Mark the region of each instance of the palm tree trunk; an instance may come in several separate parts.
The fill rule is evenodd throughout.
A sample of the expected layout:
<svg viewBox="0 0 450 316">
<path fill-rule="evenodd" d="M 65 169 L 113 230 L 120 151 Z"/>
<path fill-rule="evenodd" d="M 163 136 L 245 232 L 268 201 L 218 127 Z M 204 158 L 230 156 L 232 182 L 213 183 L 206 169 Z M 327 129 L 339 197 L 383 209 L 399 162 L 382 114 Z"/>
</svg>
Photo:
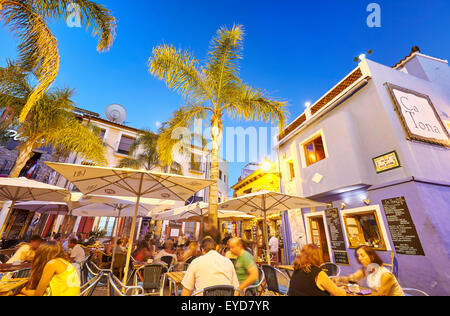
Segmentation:
<svg viewBox="0 0 450 316">
<path fill-rule="evenodd" d="M 211 140 L 212 144 L 211 161 L 211 180 L 219 181 L 219 150 L 221 141 L 222 129 L 222 124 L 219 118 L 213 117 L 211 123 Z M 218 228 L 218 182 L 217 182 L 209 187 L 209 213 L 208 217 L 212 219 L 215 227 Z"/>
<path fill-rule="evenodd" d="M 19 177 L 21 171 L 25 166 L 29 159 L 31 159 L 33 155 L 33 152 L 34 146 L 36 142 L 33 140 L 28 140 L 19 146 L 18 153 L 18 157 L 10 173 L 9 177 L 11 178 L 15 178 Z"/>
</svg>

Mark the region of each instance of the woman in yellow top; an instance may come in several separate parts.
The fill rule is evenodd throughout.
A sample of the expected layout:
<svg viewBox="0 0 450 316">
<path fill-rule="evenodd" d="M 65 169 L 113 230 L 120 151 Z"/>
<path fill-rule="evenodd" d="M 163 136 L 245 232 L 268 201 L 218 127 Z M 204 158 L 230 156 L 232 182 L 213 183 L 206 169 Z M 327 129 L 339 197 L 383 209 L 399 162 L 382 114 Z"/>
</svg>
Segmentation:
<svg viewBox="0 0 450 316">
<path fill-rule="evenodd" d="M 29 296 L 78 296 L 80 293 L 80 280 L 75 267 L 66 260 L 66 256 L 60 244 L 56 242 L 49 242 L 41 245 L 37 251 L 33 263 L 30 280 L 26 289 L 22 291 L 22 294 Z"/>
</svg>

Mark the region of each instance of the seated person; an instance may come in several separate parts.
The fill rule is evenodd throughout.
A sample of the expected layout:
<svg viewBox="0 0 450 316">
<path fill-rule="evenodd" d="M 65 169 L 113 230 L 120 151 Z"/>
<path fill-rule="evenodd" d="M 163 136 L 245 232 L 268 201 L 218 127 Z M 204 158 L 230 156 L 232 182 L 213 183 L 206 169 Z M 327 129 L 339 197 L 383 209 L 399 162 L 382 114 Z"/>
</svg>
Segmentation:
<svg viewBox="0 0 450 316">
<path fill-rule="evenodd" d="M 165 248 L 158 253 L 154 258 L 154 261 L 157 263 L 165 263 L 161 261 L 162 256 L 163 257 L 168 256 L 173 258 L 172 263 L 172 264 L 174 267 L 177 263 L 178 262 L 177 257 L 175 251 L 173 251 L 174 242 L 170 239 L 168 240 L 167 240 L 165 244 Z"/>
<path fill-rule="evenodd" d="M 335 278 L 336 282 L 341 282 L 345 283 L 356 282 L 366 279 L 368 287 L 373 291 L 372 294 L 376 296 L 405 296 L 403 291 L 394 275 L 389 270 L 385 268 L 383 262 L 373 248 L 366 246 L 361 246 L 356 249 L 356 256 L 359 263 L 364 267 L 348 277 L 341 277 Z"/>
<path fill-rule="evenodd" d="M 152 251 L 147 242 L 142 242 L 138 244 L 137 248 L 133 254 L 133 257 L 136 262 L 141 263 L 147 263 L 147 261 L 151 258 L 152 254 Z"/>
<path fill-rule="evenodd" d="M 230 250 L 237 259 L 235 265 L 234 264 L 239 282 L 240 284 L 239 288 L 242 292 L 247 288 L 252 285 L 257 285 L 259 278 L 259 274 L 257 266 L 254 258 L 249 252 L 244 249 L 244 244 L 241 238 L 234 238 L 229 240 Z M 255 292 L 255 297 L 257 294 Z"/>
<path fill-rule="evenodd" d="M 74 262 L 78 263 L 83 262 L 86 256 L 84 251 L 83 249 L 78 243 L 77 239 L 74 238 L 70 240 L 68 244 L 68 248 L 70 249 L 70 259 Z"/>
<path fill-rule="evenodd" d="M 43 241 L 41 237 L 37 235 L 31 237 L 30 242 L 21 246 L 17 251 L 7 262 L 8 264 L 12 264 L 16 262 L 32 262 L 35 255 L 36 249 L 37 251 Z"/>
<path fill-rule="evenodd" d="M 49 242 L 47 243 L 43 243 L 36 252 L 36 253 L 31 272 L 30 280 L 26 288 L 20 293 L 27 296 L 78 296 L 80 293 L 80 280 L 77 272 L 74 266 L 67 261 L 66 256 L 60 244 L 56 242 Z"/>
<path fill-rule="evenodd" d="M 288 294 L 290 296 L 346 296 L 346 291 L 338 287 L 320 267 L 323 263 L 322 254 L 321 250 L 315 245 L 305 245 L 294 262 L 294 267 L 295 271 L 291 279 Z"/>
<path fill-rule="evenodd" d="M 194 260 L 189 267 L 182 282 L 183 287 L 182 296 L 191 296 L 196 291 L 202 290 L 209 287 L 223 285 L 233 286 L 238 289 L 239 283 L 234 266 L 230 260 L 219 254 L 216 250 L 217 245 L 214 239 L 207 237 L 201 243 L 202 256 Z"/>
</svg>

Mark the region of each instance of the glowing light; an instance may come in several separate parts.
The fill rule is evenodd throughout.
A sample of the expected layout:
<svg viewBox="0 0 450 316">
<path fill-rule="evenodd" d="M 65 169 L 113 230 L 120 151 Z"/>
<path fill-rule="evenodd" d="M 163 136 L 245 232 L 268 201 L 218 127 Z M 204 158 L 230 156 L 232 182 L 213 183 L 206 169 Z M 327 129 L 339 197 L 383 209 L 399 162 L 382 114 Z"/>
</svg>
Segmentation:
<svg viewBox="0 0 450 316">
<path fill-rule="evenodd" d="M 358 57 L 361 61 L 366 59 L 366 54 L 362 54 Z"/>
<path fill-rule="evenodd" d="M 306 102 L 305 105 L 306 108 L 309 108 L 311 106 L 311 102 Z"/>
<path fill-rule="evenodd" d="M 264 160 L 261 165 L 261 167 L 262 171 L 266 172 L 270 170 L 272 167 L 272 162 L 268 161 L 269 160 Z"/>
</svg>

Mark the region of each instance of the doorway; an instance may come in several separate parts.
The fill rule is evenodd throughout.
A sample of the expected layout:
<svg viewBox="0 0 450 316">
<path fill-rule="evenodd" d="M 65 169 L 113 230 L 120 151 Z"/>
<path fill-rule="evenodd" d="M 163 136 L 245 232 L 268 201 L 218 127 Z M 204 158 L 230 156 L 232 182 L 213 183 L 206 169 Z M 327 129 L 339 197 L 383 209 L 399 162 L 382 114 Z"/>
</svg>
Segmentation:
<svg viewBox="0 0 450 316">
<path fill-rule="evenodd" d="M 316 217 L 309 217 L 309 227 L 311 239 L 311 242 L 320 248 L 322 252 L 324 262 L 331 262 L 329 251 L 329 247 L 326 233 L 325 228 L 324 219 L 321 215 Z"/>
</svg>

